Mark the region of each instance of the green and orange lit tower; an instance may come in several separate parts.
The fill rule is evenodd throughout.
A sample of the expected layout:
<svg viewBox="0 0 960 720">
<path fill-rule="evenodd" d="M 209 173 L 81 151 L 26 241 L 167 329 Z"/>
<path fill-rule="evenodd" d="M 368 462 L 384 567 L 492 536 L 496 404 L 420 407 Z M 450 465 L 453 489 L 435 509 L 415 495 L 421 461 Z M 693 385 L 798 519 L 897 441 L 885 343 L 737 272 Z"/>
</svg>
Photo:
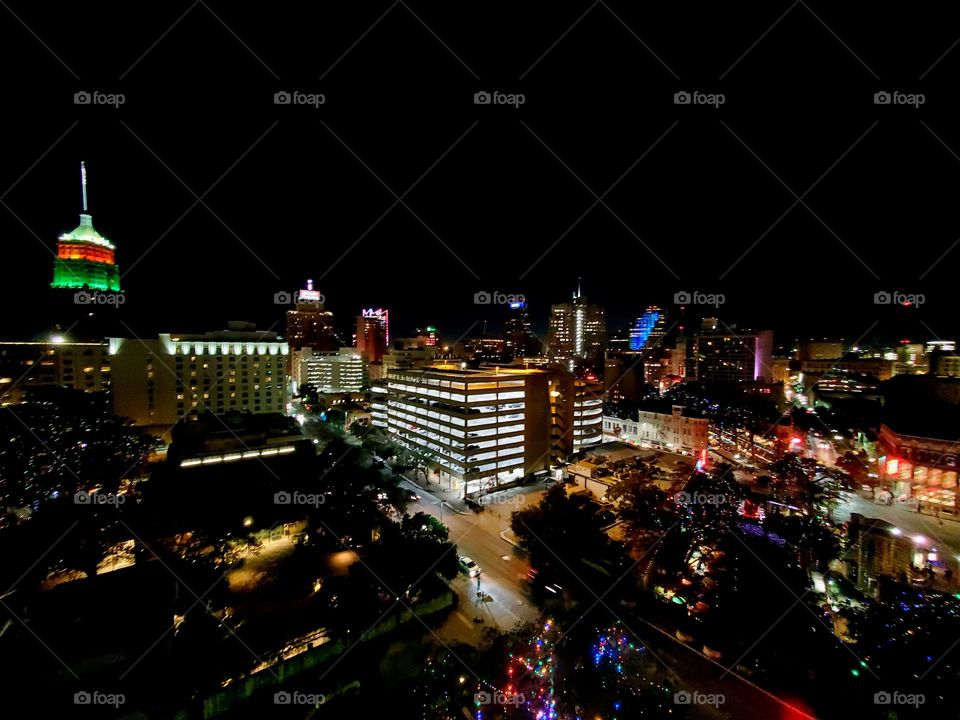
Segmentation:
<svg viewBox="0 0 960 720">
<path fill-rule="evenodd" d="M 92 224 L 92 216 L 88 213 L 86 175 L 85 166 L 81 161 L 82 211 L 80 215 L 80 225 L 70 232 L 62 234 L 58 239 L 57 252 L 54 268 L 54 275 L 51 287 L 57 289 L 86 289 L 95 291 L 120 292 L 120 281 L 119 270 L 115 261 L 115 246 L 109 240 L 98 233 Z"/>
</svg>

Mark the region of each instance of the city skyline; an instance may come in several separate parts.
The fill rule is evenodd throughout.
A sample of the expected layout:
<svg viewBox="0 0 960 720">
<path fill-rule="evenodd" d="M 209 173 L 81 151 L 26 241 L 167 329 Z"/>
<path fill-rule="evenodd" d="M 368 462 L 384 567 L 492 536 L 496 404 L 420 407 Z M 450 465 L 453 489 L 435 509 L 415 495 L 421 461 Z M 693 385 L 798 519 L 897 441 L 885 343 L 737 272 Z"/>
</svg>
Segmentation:
<svg viewBox="0 0 960 720">
<path fill-rule="evenodd" d="M 952 279 L 960 266 L 959 45 L 952 8 L 794 1 L 769 4 L 520 3 L 440 4 L 415 0 L 246 6 L 222 2 L 44 4 L 0 2 L 5 125 L 0 200 L 7 305 L 0 333 L 0 650 L 7 659 L 0 685 L 10 716 L 219 720 L 387 717 L 405 720 L 894 720 L 958 716 L 960 661 L 960 324 Z"/>
</svg>

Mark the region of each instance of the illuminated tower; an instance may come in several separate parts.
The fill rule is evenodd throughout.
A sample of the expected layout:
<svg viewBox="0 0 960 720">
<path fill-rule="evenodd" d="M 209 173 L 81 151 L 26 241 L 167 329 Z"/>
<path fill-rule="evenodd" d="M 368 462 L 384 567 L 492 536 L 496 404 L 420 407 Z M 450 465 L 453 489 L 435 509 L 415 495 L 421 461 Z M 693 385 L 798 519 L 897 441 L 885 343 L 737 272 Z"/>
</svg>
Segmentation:
<svg viewBox="0 0 960 720">
<path fill-rule="evenodd" d="M 656 346 L 666 333 L 666 313 L 657 306 L 649 306 L 641 317 L 636 319 L 630 331 L 629 350 L 637 351 Z"/>
<path fill-rule="evenodd" d="M 362 315 L 357 317 L 357 329 L 355 339 L 356 347 L 369 362 L 377 362 L 381 361 L 389 346 L 389 310 L 380 308 L 362 309 Z"/>
<path fill-rule="evenodd" d="M 118 268 L 115 262 L 115 246 L 96 231 L 92 224 L 92 216 L 88 214 L 85 165 L 81 163 L 82 209 L 79 226 L 72 231 L 61 235 L 58 240 L 57 251 L 54 267 L 54 276 L 50 287 L 60 289 L 87 289 L 97 291 L 119 292 L 121 288 Z"/>
<path fill-rule="evenodd" d="M 548 349 L 551 360 L 565 366 L 572 371 L 579 366 L 584 366 L 597 372 L 602 371 L 604 350 L 606 343 L 606 327 L 604 309 L 589 303 L 578 287 L 570 303 L 552 305 L 549 327 Z"/>
</svg>

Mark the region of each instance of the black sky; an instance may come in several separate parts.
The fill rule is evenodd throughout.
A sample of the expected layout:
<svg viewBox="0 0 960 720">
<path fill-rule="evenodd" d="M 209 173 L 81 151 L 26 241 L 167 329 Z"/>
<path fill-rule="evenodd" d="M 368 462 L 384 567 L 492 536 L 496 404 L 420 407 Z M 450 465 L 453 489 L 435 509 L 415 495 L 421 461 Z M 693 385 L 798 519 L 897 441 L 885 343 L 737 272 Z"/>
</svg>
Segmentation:
<svg viewBox="0 0 960 720">
<path fill-rule="evenodd" d="M 80 3 L 62 6 L 12 1 L 0 11 L 0 60 L 5 68 L 4 159 L 0 167 L 0 232 L 7 243 L 5 336 L 38 330 L 57 235 L 77 222 L 79 160 L 88 163 L 91 212 L 98 229 L 117 244 L 129 315 L 137 332 L 221 327 L 227 319 L 249 318 L 266 328 L 283 316 L 272 296 L 313 276 L 344 328 L 363 306 L 389 306 L 395 335 L 432 323 L 453 340 L 476 320 L 501 321 L 501 309 L 473 305 L 478 290 L 526 294 L 536 326 L 543 328 L 550 303 L 565 300 L 582 275 L 585 294 L 606 306 L 613 329 L 653 303 L 668 304 L 680 289 L 724 294 L 728 302 L 716 312 L 728 323 L 773 328 L 781 335 L 955 336 L 959 329 L 954 294 L 960 238 L 960 130 L 955 99 L 960 52 L 950 10 L 889 3 L 724 4 L 548 3 L 277 3 Z M 926 304 L 906 312 L 872 304 L 876 290 L 924 293 Z M 872 96 L 880 90 L 925 94 L 922 108 L 876 106 Z M 523 107 L 476 106 L 472 95 L 480 90 L 525 94 Z M 682 90 L 725 94 L 720 108 L 674 105 L 673 95 Z M 279 89 L 326 95 L 320 108 L 274 105 Z M 125 94 L 121 108 L 74 105 L 79 90 Z"/>
</svg>

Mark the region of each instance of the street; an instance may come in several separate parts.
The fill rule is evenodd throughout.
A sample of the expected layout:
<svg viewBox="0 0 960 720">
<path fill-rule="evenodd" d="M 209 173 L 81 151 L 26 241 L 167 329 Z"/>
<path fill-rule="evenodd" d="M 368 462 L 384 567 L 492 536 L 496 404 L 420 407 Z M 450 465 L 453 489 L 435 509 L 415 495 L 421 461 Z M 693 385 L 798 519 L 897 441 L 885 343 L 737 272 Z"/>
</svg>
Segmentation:
<svg viewBox="0 0 960 720">
<path fill-rule="evenodd" d="M 404 486 L 420 495 L 421 500 L 410 503 L 407 513 L 424 512 L 437 517 L 449 528 L 451 541 L 458 546 L 458 554 L 470 556 L 481 568 L 480 585 L 482 596 L 477 596 L 477 580 L 461 572 L 453 582 L 460 595 L 459 608 L 437 632 L 440 639 L 467 642 L 478 642 L 483 628 L 492 626 L 507 631 L 517 623 L 535 620 L 539 611 L 528 600 L 523 582 L 531 566 L 514 552 L 514 546 L 501 537 L 501 532 L 509 527 L 510 515 L 515 509 L 541 501 L 542 489 L 516 488 L 491 495 L 488 499 L 492 503 L 481 513 L 458 511 L 446 503 L 441 506 L 441 498 L 404 479 Z M 475 622 L 474 618 L 483 618 L 483 623 Z"/>
</svg>

